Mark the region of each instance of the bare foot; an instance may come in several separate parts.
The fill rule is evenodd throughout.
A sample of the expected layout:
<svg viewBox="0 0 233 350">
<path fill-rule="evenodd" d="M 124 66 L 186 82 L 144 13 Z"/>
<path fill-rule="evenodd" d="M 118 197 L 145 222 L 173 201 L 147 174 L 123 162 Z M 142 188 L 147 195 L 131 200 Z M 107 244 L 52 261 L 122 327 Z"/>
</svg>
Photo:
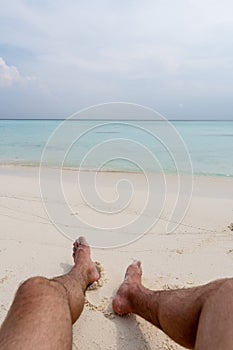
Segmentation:
<svg viewBox="0 0 233 350">
<path fill-rule="evenodd" d="M 79 237 L 73 244 L 73 252 L 74 266 L 70 274 L 71 274 L 75 277 L 81 278 L 84 282 L 84 289 L 85 289 L 94 282 L 98 280 L 100 277 L 95 265 L 91 259 L 90 254 L 90 247 L 84 237 Z"/>
<path fill-rule="evenodd" d="M 141 269 L 141 262 L 139 261 L 135 261 L 127 268 L 124 281 L 119 288 L 115 297 L 112 304 L 114 312 L 118 314 L 123 315 L 133 312 L 134 312 L 134 308 L 133 303 L 134 295 L 139 292 L 142 286 L 141 281 L 142 270 Z"/>
</svg>

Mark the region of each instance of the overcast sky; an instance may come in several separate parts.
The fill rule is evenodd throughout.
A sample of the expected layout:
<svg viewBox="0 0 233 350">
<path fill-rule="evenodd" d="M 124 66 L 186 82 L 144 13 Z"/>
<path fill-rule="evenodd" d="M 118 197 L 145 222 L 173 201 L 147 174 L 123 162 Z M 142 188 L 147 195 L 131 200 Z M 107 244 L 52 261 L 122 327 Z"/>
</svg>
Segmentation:
<svg viewBox="0 0 233 350">
<path fill-rule="evenodd" d="M 123 1 L 81 0 L 0 0 L 0 118 L 64 118 L 82 108 L 104 102 L 123 101 L 141 104 L 155 109 L 169 119 L 233 119 L 233 0 L 148 0 L 143 1 L 133 0 Z"/>
</svg>

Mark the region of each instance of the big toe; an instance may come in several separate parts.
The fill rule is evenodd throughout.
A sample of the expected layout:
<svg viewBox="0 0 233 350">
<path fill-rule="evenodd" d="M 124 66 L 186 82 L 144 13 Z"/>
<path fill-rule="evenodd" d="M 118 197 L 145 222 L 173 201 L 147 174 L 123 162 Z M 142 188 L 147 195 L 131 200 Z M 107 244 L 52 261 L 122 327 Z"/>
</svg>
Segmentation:
<svg viewBox="0 0 233 350">
<path fill-rule="evenodd" d="M 89 245 L 86 240 L 85 237 L 81 236 L 80 236 L 76 241 L 78 245 L 89 246 Z"/>
<path fill-rule="evenodd" d="M 134 279 L 138 280 L 138 278 L 140 279 L 142 275 L 141 261 L 137 260 L 136 260 L 131 264 L 129 265 L 126 271 L 125 278 L 128 279 Z"/>
</svg>

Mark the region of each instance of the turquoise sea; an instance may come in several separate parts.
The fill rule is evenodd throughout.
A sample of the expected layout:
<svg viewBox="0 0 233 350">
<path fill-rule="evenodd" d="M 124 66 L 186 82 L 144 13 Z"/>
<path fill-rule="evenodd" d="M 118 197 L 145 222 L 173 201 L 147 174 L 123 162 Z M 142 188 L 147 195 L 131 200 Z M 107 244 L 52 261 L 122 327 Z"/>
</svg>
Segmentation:
<svg viewBox="0 0 233 350">
<path fill-rule="evenodd" d="M 190 167 L 186 167 L 183 163 L 188 161 L 186 151 L 189 153 L 194 174 L 210 176 L 233 176 L 233 121 L 172 121 L 169 130 L 172 128 L 171 136 L 159 122 L 153 121 L 114 121 L 78 120 L 68 121 L 69 127 L 63 127 L 62 120 L 0 120 L 0 165 L 25 165 L 38 166 L 42 160 L 46 166 L 56 166 L 61 164 L 66 167 L 88 169 L 86 170 L 97 169 L 108 171 L 138 172 L 143 171 L 173 173 L 177 171 L 176 161 L 178 160 L 182 173 L 190 172 Z M 184 141 L 184 146 L 176 147 L 176 137 Z M 50 138 L 58 126 L 60 132 L 56 135 L 56 141 Z M 160 134 L 167 135 L 168 148 L 163 136 L 161 143 Z M 45 158 L 41 159 L 46 144 Z M 155 161 L 151 160 L 151 156 L 155 157 Z M 73 138 L 76 133 L 78 138 Z"/>
</svg>

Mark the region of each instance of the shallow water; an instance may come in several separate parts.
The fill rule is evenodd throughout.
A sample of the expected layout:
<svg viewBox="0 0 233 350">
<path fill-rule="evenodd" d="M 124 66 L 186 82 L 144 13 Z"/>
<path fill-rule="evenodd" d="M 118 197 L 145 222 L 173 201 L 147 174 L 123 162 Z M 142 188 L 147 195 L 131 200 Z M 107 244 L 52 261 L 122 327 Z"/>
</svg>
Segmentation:
<svg viewBox="0 0 233 350">
<path fill-rule="evenodd" d="M 153 121 L 104 121 L 82 120 L 68 121 L 65 126 L 60 120 L 0 120 L 0 164 L 39 165 L 41 161 L 50 166 L 62 166 L 74 168 L 80 168 L 89 170 L 94 169 L 109 171 L 139 172 L 190 173 L 192 165 L 194 174 L 198 175 L 219 176 L 233 176 L 233 122 L 229 121 L 174 121 L 169 125 L 165 123 Z M 188 152 L 192 163 L 188 164 Z M 58 131 L 51 137 L 58 126 Z M 44 158 L 41 158 L 45 149 Z"/>
</svg>

